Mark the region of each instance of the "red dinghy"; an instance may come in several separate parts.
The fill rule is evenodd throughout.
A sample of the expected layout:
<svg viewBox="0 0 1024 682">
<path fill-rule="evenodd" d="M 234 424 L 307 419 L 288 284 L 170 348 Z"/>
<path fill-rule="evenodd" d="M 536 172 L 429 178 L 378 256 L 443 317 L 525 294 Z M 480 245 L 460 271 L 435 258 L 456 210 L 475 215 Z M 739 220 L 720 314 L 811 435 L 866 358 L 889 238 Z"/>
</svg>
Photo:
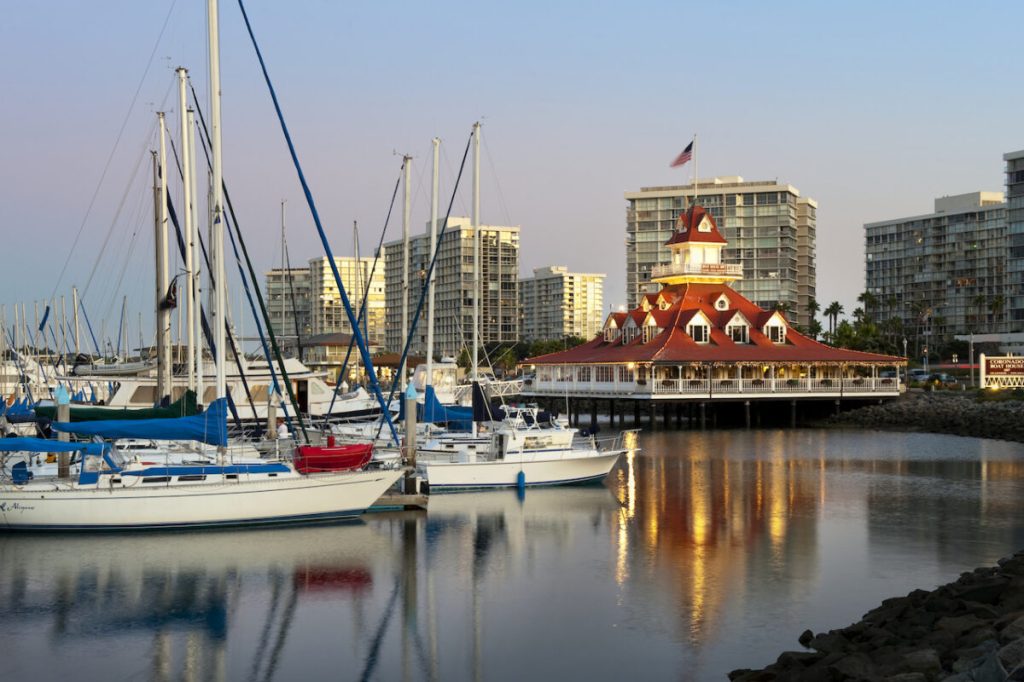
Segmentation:
<svg viewBox="0 0 1024 682">
<path fill-rule="evenodd" d="M 303 445 L 296 448 L 294 456 L 294 463 L 297 470 L 304 474 L 331 471 L 340 471 L 364 468 L 370 461 L 373 454 L 373 444 L 358 444 L 334 445 L 334 437 L 328 437 L 328 446 L 319 446 Z"/>
</svg>

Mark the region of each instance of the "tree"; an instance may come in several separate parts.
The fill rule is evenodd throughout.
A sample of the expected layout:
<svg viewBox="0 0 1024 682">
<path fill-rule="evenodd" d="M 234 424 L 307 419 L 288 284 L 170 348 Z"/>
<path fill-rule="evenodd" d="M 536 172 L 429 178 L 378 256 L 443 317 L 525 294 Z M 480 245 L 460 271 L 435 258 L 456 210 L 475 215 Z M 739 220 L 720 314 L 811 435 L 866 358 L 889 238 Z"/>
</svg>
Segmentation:
<svg viewBox="0 0 1024 682">
<path fill-rule="evenodd" d="M 825 308 L 824 312 L 829 318 L 829 340 L 834 343 L 834 340 L 837 329 L 839 316 L 844 312 L 843 306 L 837 301 L 833 301 L 830 305 Z"/>
<path fill-rule="evenodd" d="M 811 338 L 816 340 L 822 333 L 822 326 L 821 322 L 816 319 L 812 318 L 807 328 L 807 333 Z"/>
<path fill-rule="evenodd" d="M 871 319 L 879 306 L 878 298 L 875 295 L 868 291 L 864 291 L 857 297 L 857 301 L 861 303 L 863 308 L 863 315 L 865 319 Z"/>
</svg>

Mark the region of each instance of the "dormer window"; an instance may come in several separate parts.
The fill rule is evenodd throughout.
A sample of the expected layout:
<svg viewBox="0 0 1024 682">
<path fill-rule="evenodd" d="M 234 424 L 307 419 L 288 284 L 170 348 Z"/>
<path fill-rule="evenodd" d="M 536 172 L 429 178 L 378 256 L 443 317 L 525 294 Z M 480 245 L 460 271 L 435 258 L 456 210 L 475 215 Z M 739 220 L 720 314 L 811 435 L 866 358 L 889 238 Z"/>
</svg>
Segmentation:
<svg viewBox="0 0 1024 682">
<path fill-rule="evenodd" d="M 715 308 L 720 311 L 728 310 L 729 306 L 729 300 L 723 293 L 715 302 Z"/>
<path fill-rule="evenodd" d="M 646 343 L 652 340 L 655 336 L 661 332 L 660 328 L 653 326 L 649 325 L 643 327 L 643 343 Z"/>
<path fill-rule="evenodd" d="M 634 325 L 632 325 L 624 328 L 622 335 L 623 345 L 632 341 L 638 336 L 640 331 L 639 328 Z"/>
<path fill-rule="evenodd" d="M 766 325 L 764 332 L 771 342 L 777 344 L 785 344 L 786 326 L 776 323 L 774 324 Z"/>
<path fill-rule="evenodd" d="M 749 343 L 749 334 L 748 327 L 744 324 L 732 324 L 727 327 L 726 332 L 733 342 L 739 344 L 745 344 Z"/>
<path fill-rule="evenodd" d="M 687 333 L 697 344 L 705 344 L 709 342 L 709 328 L 706 324 L 699 323 L 688 325 L 687 329 Z"/>
<path fill-rule="evenodd" d="M 708 217 L 705 215 L 699 224 L 697 230 L 698 232 L 707 233 L 711 233 L 712 229 L 711 223 Z"/>
<path fill-rule="evenodd" d="M 662 299 L 659 303 L 659 309 L 662 310 L 666 310 L 670 308 L 671 304 L 666 300 Z"/>
<path fill-rule="evenodd" d="M 607 327 L 604 331 L 604 342 L 609 343 L 613 342 L 620 336 L 620 330 L 615 327 Z"/>
</svg>

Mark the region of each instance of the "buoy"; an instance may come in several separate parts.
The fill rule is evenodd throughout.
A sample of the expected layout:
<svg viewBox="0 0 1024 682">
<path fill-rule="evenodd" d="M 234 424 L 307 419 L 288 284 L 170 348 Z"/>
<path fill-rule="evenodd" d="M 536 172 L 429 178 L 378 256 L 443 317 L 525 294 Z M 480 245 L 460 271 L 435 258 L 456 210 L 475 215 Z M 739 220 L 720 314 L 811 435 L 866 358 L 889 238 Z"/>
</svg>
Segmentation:
<svg viewBox="0 0 1024 682">
<path fill-rule="evenodd" d="M 525 474 L 523 470 L 520 470 L 517 475 L 516 485 L 517 489 L 521 492 L 525 490 L 526 484 Z"/>
</svg>

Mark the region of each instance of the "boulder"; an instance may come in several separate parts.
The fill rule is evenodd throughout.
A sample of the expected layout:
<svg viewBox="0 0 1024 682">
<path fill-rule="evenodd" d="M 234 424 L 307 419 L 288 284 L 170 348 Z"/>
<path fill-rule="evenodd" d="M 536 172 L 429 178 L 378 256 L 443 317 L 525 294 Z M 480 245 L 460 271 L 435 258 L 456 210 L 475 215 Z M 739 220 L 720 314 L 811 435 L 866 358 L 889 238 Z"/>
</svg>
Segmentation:
<svg viewBox="0 0 1024 682">
<path fill-rule="evenodd" d="M 1024 665 L 1024 638 L 1020 638 L 1012 641 L 999 649 L 998 654 L 999 659 L 1003 666 L 1007 670 L 1013 670 L 1019 666 Z"/>
<path fill-rule="evenodd" d="M 941 663 L 937 652 L 933 649 L 921 649 L 905 654 L 903 658 L 903 667 L 910 672 L 919 672 L 925 674 L 932 674 L 941 671 Z"/>
</svg>

